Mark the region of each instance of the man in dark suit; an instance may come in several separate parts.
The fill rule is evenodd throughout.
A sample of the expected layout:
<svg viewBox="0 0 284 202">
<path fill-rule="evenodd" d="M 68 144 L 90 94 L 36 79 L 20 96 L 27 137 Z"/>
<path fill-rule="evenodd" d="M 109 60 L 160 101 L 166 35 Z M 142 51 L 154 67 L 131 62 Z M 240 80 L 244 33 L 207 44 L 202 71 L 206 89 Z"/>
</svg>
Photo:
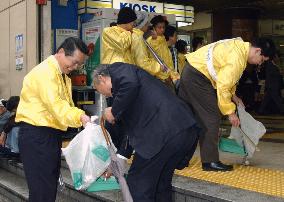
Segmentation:
<svg viewBox="0 0 284 202">
<path fill-rule="evenodd" d="M 105 109 L 104 116 L 107 121 L 113 124 L 118 121 L 122 122 L 130 146 L 135 150 L 133 161 L 129 171 L 127 180 L 134 202 L 152 202 L 157 201 L 166 202 L 171 201 L 171 183 L 173 174 L 175 169 L 188 153 L 189 150 L 195 147 L 199 129 L 193 116 L 191 111 L 186 104 L 173 94 L 163 83 L 152 76 L 145 71 L 133 65 L 122 63 L 115 63 L 110 65 L 102 65 L 97 68 L 94 73 L 94 85 L 98 92 L 108 97 L 113 97 L 113 101 L 112 106 Z"/>
</svg>

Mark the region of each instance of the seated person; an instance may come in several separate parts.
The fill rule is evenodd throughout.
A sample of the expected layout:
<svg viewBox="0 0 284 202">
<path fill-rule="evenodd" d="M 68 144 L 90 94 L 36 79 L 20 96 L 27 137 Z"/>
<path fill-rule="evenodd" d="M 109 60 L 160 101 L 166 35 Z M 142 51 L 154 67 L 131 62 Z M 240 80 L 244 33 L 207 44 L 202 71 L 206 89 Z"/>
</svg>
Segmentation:
<svg viewBox="0 0 284 202">
<path fill-rule="evenodd" d="M 5 105 L 3 105 L 7 102 L 3 99 L 1 99 L 0 102 L 0 131 L 4 130 L 3 129 L 4 124 L 5 125 L 8 120 L 10 116 L 10 112 L 8 111 L 7 110 Z"/>
<path fill-rule="evenodd" d="M 15 116 L 18 104 L 19 104 L 19 96 L 13 96 L 11 97 L 10 97 L 7 103 L 7 109 L 10 113 L 10 116 L 6 124 L 4 125 L 3 130 L 1 134 L 0 141 L 0 145 L 5 148 L 3 150 L 5 154 L 9 157 L 15 157 L 18 161 L 19 156 L 18 139 L 18 134 L 19 128 L 15 122 Z"/>
</svg>

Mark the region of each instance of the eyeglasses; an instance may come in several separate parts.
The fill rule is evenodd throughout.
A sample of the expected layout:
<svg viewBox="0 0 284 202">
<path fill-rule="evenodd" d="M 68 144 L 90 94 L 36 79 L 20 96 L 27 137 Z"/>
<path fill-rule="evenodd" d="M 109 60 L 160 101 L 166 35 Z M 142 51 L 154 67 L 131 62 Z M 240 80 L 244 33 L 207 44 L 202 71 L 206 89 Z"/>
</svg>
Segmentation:
<svg viewBox="0 0 284 202">
<path fill-rule="evenodd" d="M 73 67 L 78 70 L 83 68 L 85 64 L 84 62 L 82 63 L 79 62 L 71 56 L 66 56 L 66 57 L 71 63 L 71 65 L 69 66 Z"/>
</svg>

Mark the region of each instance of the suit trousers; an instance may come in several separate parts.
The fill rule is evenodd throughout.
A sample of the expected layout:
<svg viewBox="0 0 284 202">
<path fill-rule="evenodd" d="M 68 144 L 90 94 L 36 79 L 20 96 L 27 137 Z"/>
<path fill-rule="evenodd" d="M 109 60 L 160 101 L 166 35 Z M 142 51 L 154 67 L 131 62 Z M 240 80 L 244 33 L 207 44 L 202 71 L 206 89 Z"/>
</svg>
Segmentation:
<svg viewBox="0 0 284 202">
<path fill-rule="evenodd" d="M 221 115 L 220 111 L 218 107 L 216 90 L 213 87 L 209 79 L 193 67 L 187 62 L 183 71 L 180 82 L 179 93 L 179 97 L 183 100 L 190 105 L 193 110 L 195 117 L 199 123 L 202 128 L 202 132 L 200 134 L 199 145 L 200 143 L 200 151 L 201 159 L 202 163 L 207 163 L 220 161 L 219 160 L 218 144 L 219 140 L 219 128 L 221 119 Z"/>
<path fill-rule="evenodd" d="M 59 130 L 47 127 L 39 127 L 22 122 L 20 123 L 19 138 L 19 146 L 20 154 L 23 164 L 29 190 L 29 202 L 54 202 L 56 199 L 57 189 L 57 185 L 60 172 L 61 152 L 61 136 L 64 132 Z"/>
<path fill-rule="evenodd" d="M 134 158 L 131 166 L 128 173 L 127 182 L 134 202 L 172 202 L 172 188 L 171 184 L 174 171 L 179 162 L 184 159 L 185 156 L 188 152 L 189 148 L 193 147 L 198 135 L 199 129 L 194 126 L 189 129 L 182 131 L 169 141 L 165 145 L 160 152 L 150 159 L 145 159 L 137 153 L 134 154 Z"/>
</svg>

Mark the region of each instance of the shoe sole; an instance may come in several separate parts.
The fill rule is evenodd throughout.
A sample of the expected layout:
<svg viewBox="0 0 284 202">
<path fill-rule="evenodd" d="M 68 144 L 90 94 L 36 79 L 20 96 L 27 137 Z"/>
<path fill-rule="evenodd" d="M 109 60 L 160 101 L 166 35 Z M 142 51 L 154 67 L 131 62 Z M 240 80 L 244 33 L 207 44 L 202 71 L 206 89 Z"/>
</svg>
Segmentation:
<svg viewBox="0 0 284 202">
<path fill-rule="evenodd" d="M 207 171 L 220 172 L 218 171 L 222 172 L 226 172 L 233 171 L 233 169 L 220 170 L 216 169 L 212 169 L 202 168 L 203 171 Z"/>
</svg>

